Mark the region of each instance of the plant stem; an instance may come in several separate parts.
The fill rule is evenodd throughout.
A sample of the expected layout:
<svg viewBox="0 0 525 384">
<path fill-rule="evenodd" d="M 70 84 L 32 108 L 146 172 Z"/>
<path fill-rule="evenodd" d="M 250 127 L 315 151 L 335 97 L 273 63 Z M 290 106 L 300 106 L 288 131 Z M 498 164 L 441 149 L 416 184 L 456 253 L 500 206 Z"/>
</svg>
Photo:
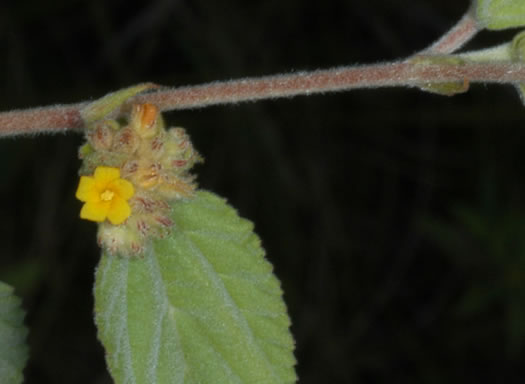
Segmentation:
<svg viewBox="0 0 525 384">
<path fill-rule="evenodd" d="M 0 113 L 0 137 L 13 136 L 27 134 L 50 133 L 61 133 L 74 130 L 81 130 L 84 124 L 79 111 L 88 103 L 77 103 L 79 104 L 61 105 L 20 110 L 16 110 Z"/>
<path fill-rule="evenodd" d="M 350 67 L 343 67 L 326 70 L 244 79 L 178 88 L 171 88 L 142 94 L 130 100 L 134 103 L 151 103 L 157 105 L 163 111 L 205 107 L 215 105 L 296 96 L 356 89 L 401 86 L 417 87 L 435 84 L 456 82 L 467 83 L 481 82 L 486 83 L 525 83 L 525 64 L 506 62 L 490 62 L 486 63 L 470 62 L 455 64 L 438 58 L 448 57 L 435 55 L 436 60 L 432 62 L 432 56 L 428 56 L 425 63 L 410 59 L 397 62 Z M 8 136 L 43 132 L 54 133 L 81 129 L 83 125 L 80 112 L 88 103 L 74 104 L 13 111 L 0 113 L 0 136 Z"/>
<path fill-rule="evenodd" d="M 410 86 L 414 87 L 431 84 L 456 82 L 513 83 L 525 82 L 525 65 L 518 63 L 497 62 L 485 63 L 466 63 L 461 65 L 439 62 L 424 65 L 410 59 L 405 61 L 366 66 L 344 67 L 327 70 L 297 73 L 257 78 L 252 78 L 223 82 L 218 82 L 195 86 L 168 89 L 137 96 L 132 101 L 141 103 L 146 102 L 156 104 L 162 111 L 204 107 L 214 105 L 302 95 L 349 90 L 363 88 L 372 88 L 396 86 Z"/>
<path fill-rule="evenodd" d="M 476 20 L 474 14 L 473 16 L 474 9 L 470 8 L 465 15 L 461 18 L 459 22 L 455 25 L 436 42 L 421 53 L 424 54 L 449 54 L 455 52 L 474 37 L 481 29 Z"/>
</svg>

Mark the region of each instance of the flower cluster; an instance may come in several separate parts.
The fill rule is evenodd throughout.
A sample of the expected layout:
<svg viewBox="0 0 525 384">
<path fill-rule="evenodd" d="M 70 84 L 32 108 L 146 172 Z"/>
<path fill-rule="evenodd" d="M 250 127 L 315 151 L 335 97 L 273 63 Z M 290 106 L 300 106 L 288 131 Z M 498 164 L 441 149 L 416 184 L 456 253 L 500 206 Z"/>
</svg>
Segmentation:
<svg viewBox="0 0 525 384">
<path fill-rule="evenodd" d="M 80 183 L 76 194 L 77 198 L 85 203 L 80 214 L 81 218 L 99 222 L 98 243 L 111 254 L 130 255 L 141 254 L 151 239 L 165 236 L 173 225 L 170 206 L 174 200 L 192 197 L 196 186 L 193 175 L 189 173 L 190 168 L 202 159 L 194 149 L 185 131 L 181 128 L 165 129 L 163 120 L 156 106 L 149 104 L 136 104 L 131 106 L 127 114 L 116 119 L 101 119 L 89 124 L 87 131 L 87 142 L 80 150 L 80 156 L 83 160 Z"/>
</svg>

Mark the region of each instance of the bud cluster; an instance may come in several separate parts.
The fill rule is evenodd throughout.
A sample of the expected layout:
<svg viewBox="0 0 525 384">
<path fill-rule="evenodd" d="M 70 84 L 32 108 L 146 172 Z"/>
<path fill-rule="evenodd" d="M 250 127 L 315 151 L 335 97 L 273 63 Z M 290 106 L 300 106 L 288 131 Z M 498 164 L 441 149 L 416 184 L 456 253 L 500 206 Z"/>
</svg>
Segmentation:
<svg viewBox="0 0 525 384">
<path fill-rule="evenodd" d="M 188 136 L 182 128 L 165 129 L 163 120 L 156 106 L 149 104 L 134 104 L 127 115 L 116 119 L 104 119 L 91 123 L 87 130 L 87 142 L 80 150 L 79 154 L 83 161 L 80 175 L 90 175 L 100 165 L 119 168 L 121 177 L 131 182 L 136 190 L 129 202 L 131 214 L 125 222 L 117 226 L 106 221 L 99 225 L 98 241 L 103 248 L 113 254 L 126 255 L 141 255 L 150 239 L 164 237 L 174 225 L 170 216 L 171 204 L 174 200 L 191 197 L 196 189 L 195 177 L 188 172 L 195 163 L 203 160 L 194 149 Z"/>
</svg>

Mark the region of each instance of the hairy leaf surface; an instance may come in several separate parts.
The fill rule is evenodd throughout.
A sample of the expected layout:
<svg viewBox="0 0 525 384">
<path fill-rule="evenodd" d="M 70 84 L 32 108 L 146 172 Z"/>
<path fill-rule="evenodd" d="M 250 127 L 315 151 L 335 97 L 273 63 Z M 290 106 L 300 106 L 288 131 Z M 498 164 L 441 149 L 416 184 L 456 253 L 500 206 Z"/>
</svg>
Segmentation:
<svg viewBox="0 0 525 384">
<path fill-rule="evenodd" d="M 169 383 L 254 383 L 263 384 L 295 382 L 293 342 L 289 329 L 290 324 L 279 283 L 275 277 L 249 221 L 239 218 L 236 212 L 222 199 L 208 192 L 201 191 L 192 199 L 177 202 L 173 206 L 174 228 L 170 236 L 156 241 L 143 258 L 131 258 L 103 255 L 96 274 L 95 308 L 99 337 L 106 350 L 106 359 L 111 373 L 116 383 L 156 384 Z"/>
<path fill-rule="evenodd" d="M 476 5 L 476 13 L 478 21 L 485 27 L 489 29 L 501 29 L 524 26 L 525 24 L 525 1 L 521 0 L 477 0 Z"/>
<path fill-rule="evenodd" d="M 27 330 L 23 324 L 23 319 L 25 315 L 21 307 L 21 300 L 13 294 L 13 288 L 4 283 L 0 282 L 0 382 L 7 384 L 15 384 L 22 383 L 23 379 L 23 370 L 27 361 L 28 355 L 28 349 L 25 342 L 27 334 Z"/>
</svg>

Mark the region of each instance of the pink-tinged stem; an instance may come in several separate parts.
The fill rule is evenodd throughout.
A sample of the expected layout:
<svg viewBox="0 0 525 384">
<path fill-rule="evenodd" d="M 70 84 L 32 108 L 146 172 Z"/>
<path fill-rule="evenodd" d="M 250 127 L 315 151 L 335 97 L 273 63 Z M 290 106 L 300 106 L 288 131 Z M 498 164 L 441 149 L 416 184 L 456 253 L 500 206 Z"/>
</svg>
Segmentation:
<svg viewBox="0 0 525 384">
<path fill-rule="evenodd" d="M 351 67 L 344 67 L 327 70 L 273 76 L 211 83 L 202 85 L 168 89 L 137 96 L 132 102 L 147 102 L 156 104 L 162 111 L 204 107 L 214 105 L 302 95 L 358 89 L 397 86 L 416 86 L 449 82 L 465 82 L 510 83 L 525 82 L 525 65 L 517 63 L 467 63 L 463 65 L 452 65 L 447 63 L 425 64 L 418 64 L 413 61 L 405 61 L 385 64 Z"/>
<path fill-rule="evenodd" d="M 470 40 L 481 30 L 473 15 L 473 8 L 464 15 L 460 21 L 436 42 L 423 52 L 423 54 L 449 54 L 454 52 L 459 49 Z"/>
<path fill-rule="evenodd" d="M 21 110 L 16 110 L 0 113 L 0 136 L 14 136 L 24 134 L 47 133 L 59 133 L 74 130 L 80 130 L 83 126 L 83 122 L 80 115 L 80 109 L 87 104 L 84 103 L 78 103 L 80 104 L 61 105 Z"/>
<path fill-rule="evenodd" d="M 525 83 L 525 64 L 505 62 L 451 64 L 445 60 L 428 61 L 428 55 L 425 61 L 411 60 L 389 63 L 351 67 L 343 67 L 326 70 L 315 71 L 211 83 L 202 85 L 167 89 L 139 95 L 132 99 L 131 103 L 151 103 L 157 105 L 163 111 L 204 107 L 213 105 L 242 102 L 356 89 L 398 86 L 427 86 L 441 83 L 458 82 L 466 84 L 475 82 L 492 83 Z M 8 136 L 44 132 L 53 133 L 80 129 L 84 126 L 79 112 L 87 103 L 74 104 L 13 111 L 0 113 L 0 136 Z"/>
</svg>

